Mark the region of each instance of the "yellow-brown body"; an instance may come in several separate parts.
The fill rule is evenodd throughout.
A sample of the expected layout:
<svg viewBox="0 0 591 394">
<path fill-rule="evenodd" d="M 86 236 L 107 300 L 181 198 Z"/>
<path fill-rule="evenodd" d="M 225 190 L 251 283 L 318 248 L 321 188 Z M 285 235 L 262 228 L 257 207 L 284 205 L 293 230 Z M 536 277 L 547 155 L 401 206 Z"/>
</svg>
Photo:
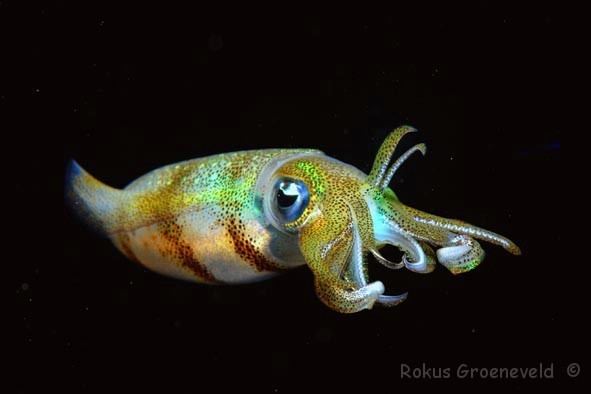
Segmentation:
<svg viewBox="0 0 591 394">
<path fill-rule="evenodd" d="M 66 195 L 79 215 L 113 242 L 127 257 L 156 272 L 177 278 L 212 284 L 233 284 L 257 281 L 297 266 L 308 265 L 314 274 L 317 294 L 324 303 L 339 312 L 350 313 L 372 308 L 374 304 L 395 305 L 404 300 L 406 295 L 386 296 L 382 282 L 368 282 L 365 255 L 370 252 L 383 264 L 396 269 L 404 266 L 416 272 L 431 273 L 437 260 L 456 274 L 475 268 L 484 259 L 484 252 L 474 238 L 483 239 L 502 246 L 513 254 L 520 254 L 517 246 L 504 237 L 457 220 L 445 219 L 416 210 L 401 203 L 388 185 L 397 169 L 412 152 L 426 150 L 422 144 L 413 147 L 388 168 L 388 163 L 401 137 L 415 129 L 403 126 L 391 133 L 380 149 L 370 175 L 315 150 L 303 149 L 294 150 L 278 149 L 237 152 L 191 160 L 159 168 L 139 178 L 121 190 L 109 187 L 95 179 L 74 162 L 69 166 L 66 182 Z M 400 263 L 389 262 L 379 254 L 379 249 L 386 244 L 396 245 L 406 254 Z M 430 246 L 439 247 L 436 253 Z"/>
</svg>

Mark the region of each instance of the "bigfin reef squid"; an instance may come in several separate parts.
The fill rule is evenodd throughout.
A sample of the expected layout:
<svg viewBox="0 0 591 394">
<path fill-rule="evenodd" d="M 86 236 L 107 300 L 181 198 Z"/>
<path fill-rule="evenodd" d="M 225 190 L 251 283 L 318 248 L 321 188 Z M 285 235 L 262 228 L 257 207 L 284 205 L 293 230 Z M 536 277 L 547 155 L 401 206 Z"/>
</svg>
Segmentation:
<svg viewBox="0 0 591 394">
<path fill-rule="evenodd" d="M 312 149 L 265 149 L 222 154 L 190 160 L 158 168 L 137 179 L 123 189 L 112 188 L 95 179 L 74 161 L 69 163 L 66 175 L 65 194 L 74 211 L 93 228 L 110 239 L 124 255 L 151 270 L 172 277 L 207 284 L 237 284 L 258 281 L 305 264 L 312 270 L 317 297 L 331 309 L 343 313 L 354 313 L 377 305 L 394 306 L 405 300 L 408 294 L 387 295 L 382 282 L 368 280 L 367 255 L 372 254 L 376 261 L 392 269 L 406 268 L 417 273 L 430 273 L 438 262 L 455 274 L 472 270 L 484 259 L 485 252 L 476 240 L 483 240 L 500 246 L 515 256 L 521 251 L 510 239 L 459 220 L 443 218 L 404 205 L 388 185 L 405 160 L 415 152 L 426 153 L 425 144 L 415 145 L 390 164 L 397 145 L 404 135 L 417 130 L 404 125 L 390 133 L 381 146 L 370 173 L 366 174 L 354 167 Z M 399 262 L 388 261 L 379 251 L 387 244 L 401 249 L 403 256 Z"/>
</svg>

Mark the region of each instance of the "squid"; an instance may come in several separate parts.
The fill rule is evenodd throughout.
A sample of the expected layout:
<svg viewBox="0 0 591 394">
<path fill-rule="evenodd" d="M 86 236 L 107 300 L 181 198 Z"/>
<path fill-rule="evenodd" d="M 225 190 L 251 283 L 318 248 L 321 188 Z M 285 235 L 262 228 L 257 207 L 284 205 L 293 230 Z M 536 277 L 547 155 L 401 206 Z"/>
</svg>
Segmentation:
<svg viewBox="0 0 591 394">
<path fill-rule="evenodd" d="M 393 156 L 400 139 L 417 129 L 403 125 L 391 132 L 380 147 L 369 174 L 314 149 L 272 149 L 235 152 L 194 159 L 158 168 L 137 179 L 123 189 L 112 188 L 97 180 L 72 160 L 66 171 L 65 195 L 76 214 L 93 229 L 109 239 L 128 258 L 151 270 L 164 275 L 205 284 L 237 284 L 259 281 L 306 264 L 312 271 L 316 295 L 326 306 L 340 313 L 355 313 L 379 305 L 388 307 L 401 304 L 408 294 L 388 295 L 382 282 L 369 280 L 367 265 L 369 255 L 373 255 L 375 261 L 391 269 L 405 268 L 417 273 L 431 273 L 438 262 L 455 275 L 474 269 L 486 256 L 477 239 L 498 245 L 514 255 L 522 253 L 516 244 L 503 236 L 458 220 L 444 218 L 417 210 L 402 203 L 389 185 L 401 165 L 415 152 L 426 153 L 425 144 L 417 144 L 394 160 Z M 402 251 L 401 261 L 391 262 L 379 252 L 387 245 L 393 245 Z"/>
</svg>

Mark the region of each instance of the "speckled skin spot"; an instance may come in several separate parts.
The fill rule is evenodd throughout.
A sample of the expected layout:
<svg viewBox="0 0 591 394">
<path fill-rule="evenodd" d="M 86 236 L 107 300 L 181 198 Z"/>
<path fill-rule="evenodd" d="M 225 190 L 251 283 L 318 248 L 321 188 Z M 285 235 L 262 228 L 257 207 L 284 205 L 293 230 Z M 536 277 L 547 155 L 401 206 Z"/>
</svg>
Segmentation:
<svg viewBox="0 0 591 394">
<path fill-rule="evenodd" d="M 225 226 L 232 241 L 236 253 L 240 258 L 249 263 L 258 271 L 262 272 L 266 271 L 271 272 L 282 272 L 286 270 L 278 266 L 278 264 L 270 260 L 253 244 L 254 240 L 246 232 L 246 226 L 240 221 L 236 222 L 234 219 L 230 219 Z"/>
<path fill-rule="evenodd" d="M 192 271 L 197 278 L 206 283 L 214 284 L 219 282 L 206 267 L 195 258 L 192 246 L 183 240 L 183 230 L 181 226 L 174 221 L 164 221 L 159 224 L 161 234 L 168 242 L 165 249 L 160 251 L 171 260 L 179 263 L 184 267 Z"/>
<path fill-rule="evenodd" d="M 404 161 L 415 152 L 426 153 L 425 144 L 417 144 L 390 164 L 401 137 L 416 130 L 406 125 L 393 131 L 381 146 L 369 175 L 315 150 L 293 150 L 277 149 L 237 152 L 187 161 L 159 168 L 141 177 L 122 190 L 113 189 L 98 181 L 73 162 L 67 171 L 66 194 L 75 210 L 93 227 L 110 238 L 127 257 L 163 274 L 204 283 L 244 283 L 264 279 L 278 272 L 305 264 L 313 271 L 316 292 L 320 300 L 336 312 L 353 313 L 378 305 L 391 306 L 400 303 L 406 296 L 384 296 L 384 286 L 380 281 L 369 282 L 366 255 L 371 251 L 375 256 L 385 244 L 395 245 L 405 253 L 399 264 L 381 260 L 382 264 L 395 269 L 405 266 L 415 272 L 430 273 L 438 261 L 455 274 L 474 269 L 484 259 L 484 251 L 475 239 L 481 239 L 501 246 L 513 254 L 520 254 L 519 248 L 507 238 L 458 220 L 443 218 L 405 206 L 387 185 Z M 307 190 L 307 204 L 287 223 L 278 213 L 277 182 L 296 182 Z"/>
</svg>

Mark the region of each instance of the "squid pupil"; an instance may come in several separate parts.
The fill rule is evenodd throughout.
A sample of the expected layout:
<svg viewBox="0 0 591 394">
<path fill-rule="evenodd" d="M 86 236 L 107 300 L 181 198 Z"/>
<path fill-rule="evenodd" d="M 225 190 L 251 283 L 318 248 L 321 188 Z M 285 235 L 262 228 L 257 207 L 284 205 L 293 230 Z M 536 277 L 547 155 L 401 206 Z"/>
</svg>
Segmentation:
<svg viewBox="0 0 591 394">
<path fill-rule="evenodd" d="M 286 194 L 280 187 L 277 192 L 277 202 L 279 207 L 282 208 L 287 208 L 292 206 L 297 200 L 298 196 L 296 193 L 296 195 Z"/>
</svg>

